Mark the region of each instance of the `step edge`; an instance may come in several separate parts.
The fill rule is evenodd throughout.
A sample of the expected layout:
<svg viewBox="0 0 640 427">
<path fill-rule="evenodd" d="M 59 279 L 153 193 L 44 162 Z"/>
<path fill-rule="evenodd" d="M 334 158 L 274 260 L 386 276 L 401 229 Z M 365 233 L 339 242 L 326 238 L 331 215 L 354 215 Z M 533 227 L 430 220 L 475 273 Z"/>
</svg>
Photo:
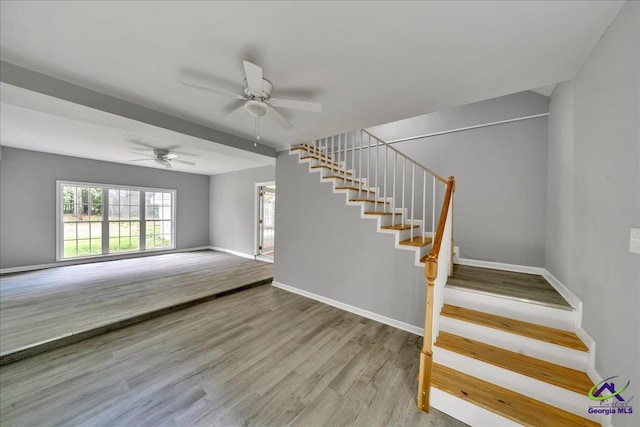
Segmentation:
<svg viewBox="0 0 640 427">
<path fill-rule="evenodd" d="M 529 397 L 508 389 L 481 379 L 476 377 L 457 370 L 441 364 L 434 361 L 433 365 L 435 370 L 437 365 L 441 365 L 458 372 L 471 377 L 476 380 L 485 383 L 490 384 L 495 387 L 517 394 L 524 397 L 525 399 L 536 400 Z M 481 402 L 475 403 L 480 399 L 475 399 L 469 398 L 468 402 L 472 404 L 476 405 L 489 411 L 494 412 L 501 416 L 517 423 L 521 422 L 512 418 L 502 414 L 503 413 L 497 412 L 498 408 L 489 409 L 490 404 L 484 403 L 488 407 L 482 406 Z M 581 416 L 562 409 L 557 407 L 553 405 L 550 405 L 544 402 L 537 400 L 539 402 L 565 412 L 568 412 L 579 417 L 597 424 L 598 422 L 591 419 L 587 418 Z M 450 393 L 440 388 L 440 390 L 445 393 L 450 394 Z M 432 385 L 432 388 L 439 388 L 436 386 Z"/>
<path fill-rule="evenodd" d="M 463 373 L 483 381 L 573 414 L 580 417 L 596 422 L 600 419 L 598 415 L 586 413 L 590 401 L 587 396 L 587 391 L 583 394 L 513 371 L 507 368 L 476 359 L 438 346 L 434 351 L 434 362 Z"/>
<path fill-rule="evenodd" d="M 502 319 L 532 324 L 532 325 L 543 328 L 573 334 L 577 340 L 579 340 L 582 344 L 583 348 L 576 348 L 572 346 L 548 341 L 546 340 L 536 338 L 526 334 L 508 331 L 494 327 L 485 323 L 480 323 L 463 319 L 457 319 L 465 322 L 478 324 L 485 327 L 502 331 L 515 335 L 523 336 L 538 341 L 545 342 L 562 347 L 564 347 L 578 351 L 584 352 L 585 354 L 589 353 L 589 349 L 587 346 L 573 330 L 561 330 L 556 328 L 552 328 L 542 325 L 535 324 L 530 322 L 525 322 L 501 316 L 493 315 L 491 313 L 487 313 L 461 307 L 444 304 L 446 306 L 462 308 L 462 309 L 490 315 L 498 317 Z M 457 318 L 441 312 L 439 316 L 453 318 Z"/>
<path fill-rule="evenodd" d="M 439 318 L 440 330 L 464 337 L 483 342 L 501 348 L 516 352 L 520 352 L 529 356 L 580 371 L 585 371 L 588 365 L 588 354 L 583 352 L 546 342 L 533 339 L 523 336 L 513 334 L 500 330 L 466 322 L 456 319 L 447 317 Z"/>
</svg>

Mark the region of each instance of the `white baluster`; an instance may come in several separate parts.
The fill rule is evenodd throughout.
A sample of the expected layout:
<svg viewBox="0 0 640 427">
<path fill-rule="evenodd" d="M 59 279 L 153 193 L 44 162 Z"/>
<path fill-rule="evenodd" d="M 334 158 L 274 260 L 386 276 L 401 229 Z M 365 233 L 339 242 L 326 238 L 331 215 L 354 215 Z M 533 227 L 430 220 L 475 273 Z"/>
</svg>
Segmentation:
<svg viewBox="0 0 640 427">
<path fill-rule="evenodd" d="M 395 189 L 396 191 L 396 178 L 397 170 L 396 172 L 397 158 L 397 152 L 394 151 L 393 170 L 393 181 L 392 202 L 392 225 L 396 226 L 395 221 L 396 196 Z"/>
<path fill-rule="evenodd" d="M 378 189 L 378 177 L 379 155 L 379 148 L 380 146 L 379 141 L 376 137 L 375 141 L 376 143 L 376 155 L 375 172 L 374 170 L 375 176 L 375 188 Z M 378 195 L 377 191 L 374 195 L 374 211 L 376 212 L 378 211 L 377 207 L 378 201 Z"/>
<path fill-rule="evenodd" d="M 433 178 L 432 193 L 432 228 L 431 226 L 432 232 L 432 239 L 436 240 L 435 239 L 435 217 L 436 197 L 436 178 L 434 174 Z"/>
<path fill-rule="evenodd" d="M 360 130 L 359 152 L 359 158 L 358 175 L 359 179 L 358 190 L 358 198 L 361 199 L 362 185 L 362 148 L 363 132 L 364 131 Z"/>
<path fill-rule="evenodd" d="M 371 189 L 370 188 L 370 181 L 371 183 L 370 176 L 370 153 L 371 137 L 368 133 L 367 154 L 367 188 Z M 367 197 L 368 198 L 369 197 L 369 193 L 368 192 Z M 374 196 L 375 198 L 375 193 Z"/>
<path fill-rule="evenodd" d="M 384 180 L 383 201 L 383 209 L 386 214 L 387 210 L 387 205 L 386 201 L 387 195 L 387 170 L 388 164 L 387 166 L 388 160 L 388 145 L 385 145 L 385 153 L 384 174 Z"/>
<path fill-rule="evenodd" d="M 411 202 L 411 229 L 410 236 L 411 242 L 413 242 L 414 232 L 414 211 L 415 179 L 415 163 L 412 162 L 412 171 Z"/>
<path fill-rule="evenodd" d="M 405 215 L 404 217 L 405 194 L 405 187 L 406 167 L 406 157 L 403 157 L 403 163 L 402 174 L 403 172 L 402 181 L 402 193 L 401 214 L 401 218 L 404 222 Z"/>
<path fill-rule="evenodd" d="M 355 184 L 356 175 L 355 170 L 355 153 L 356 135 L 356 131 L 353 131 L 352 144 L 352 167 L 353 171 L 352 178 L 352 187 L 354 183 Z"/>
<path fill-rule="evenodd" d="M 422 230 L 422 243 L 424 244 L 425 240 L 426 218 L 426 193 L 427 177 L 427 173 L 425 169 L 423 172 L 423 204 L 422 209 L 423 215 Z"/>
<path fill-rule="evenodd" d="M 348 143 L 348 137 L 347 139 L 348 134 L 344 133 L 346 134 L 343 134 L 344 138 L 344 180 L 345 186 L 347 186 L 347 171 L 348 167 L 347 150 L 348 146 L 347 141 Z"/>
</svg>

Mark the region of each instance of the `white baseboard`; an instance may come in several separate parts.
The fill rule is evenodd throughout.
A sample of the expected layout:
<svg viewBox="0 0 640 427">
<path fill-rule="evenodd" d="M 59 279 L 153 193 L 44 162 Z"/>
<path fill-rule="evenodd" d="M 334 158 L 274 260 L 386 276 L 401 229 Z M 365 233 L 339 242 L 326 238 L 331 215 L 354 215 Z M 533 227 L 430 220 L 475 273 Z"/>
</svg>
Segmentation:
<svg viewBox="0 0 640 427">
<path fill-rule="evenodd" d="M 519 265 L 502 263 L 479 260 L 469 259 L 463 258 L 459 258 L 456 263 L 461 265 L 465 265 L 486 268 L 508 271 L 530 274 L 535 274 L 542 275 L 545 270 L 540 267 L 536 267 Z"/>
<path fill-rule="evenodd" d="M 241 252 L 225 248 L 218 247 L 214 246 L 211 246 L 207 248 L 213 250 L 227 253 L 241 257 L 255 260 L 255 255 L 248 254 Z"/>
<path fill-rule="evenodd" d="M 548 270 L 544 269 L 542 275 L 553 287 L 574 309 L 578 310 L 582 303 L 578 297 L 565 285 L 552 274 Z"/>
<path fill-rule="evenodd" d="M 117 254 L 81 259 L 77 259 L 52 263 L 5 268 L 0 269 L 0 274 L 5 274 L 32 271 L 65 266 L 88 264 L 99 262 L 113 261 L 123 259 L 141 258 L 149 256 L 205 250 L 212 249 L 208 246 L 204 246 L 198 247 L 180 249 L 166 250 L 159 250 L 147 251 L 123 254 Z"/>
<path fill-rule="evenodd" d="M 273 280 L 272 286 L 321 302 L 332 306 L 382 323 L 420 336 L 424 336 L 424 329 L 419 327 L 360 308 L 347 304 L 319 295 L 297 288 L 274 281 Z"/>
</svg>

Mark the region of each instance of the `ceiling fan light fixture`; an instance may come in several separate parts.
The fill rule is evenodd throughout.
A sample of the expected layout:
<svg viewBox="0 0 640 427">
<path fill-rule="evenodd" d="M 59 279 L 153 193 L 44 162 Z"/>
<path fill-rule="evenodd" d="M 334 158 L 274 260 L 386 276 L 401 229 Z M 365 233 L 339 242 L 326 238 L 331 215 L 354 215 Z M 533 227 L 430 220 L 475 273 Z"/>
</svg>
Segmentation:
<svg viewBox="0 0 640 427">
<path fill-rule="evenodd" d="M 246 109 L 252 116 L 257 118 L 265 116 L 269 111 L 269 105 L 263 101 L 255 100 L 247 100 L 244 105 Z"/>
<path fill-rule="evenodd" d="M 163 159 L 161 158 L 157 158 L 156 157 L 155 162 L 157 165 L 165 167 L 167 162 Z"/>
</svg>

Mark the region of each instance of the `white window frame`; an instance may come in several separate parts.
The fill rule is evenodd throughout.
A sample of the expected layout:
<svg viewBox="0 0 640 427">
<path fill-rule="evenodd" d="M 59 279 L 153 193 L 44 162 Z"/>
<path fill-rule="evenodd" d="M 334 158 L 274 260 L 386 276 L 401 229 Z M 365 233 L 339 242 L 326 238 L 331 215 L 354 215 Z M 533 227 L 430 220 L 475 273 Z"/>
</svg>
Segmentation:
<svg viewBox="0 0 640 427">
<path fill-rule="evenodd" d="M 90 259 L 114 257 L 119 257 L 142 253 L 172 250 L 176 248 L 176 228 L 177 218 L 176 214 L 177 196 L 177 190 L 173 189 L 109 184 L 88 182 L 61 180 L 56 180 L 56 261 L 66 261 Z M 77 256 L 64 258 L 63 211 L 63 202 L 62 187 L 66 185 L 101 188 L 103 192 L 102 201 L 102 231 L 103 253 L 98 255 Z M 109 189 L 118 190 L 140 191 L 140 250 L 126 251 L 112 253 L 108 253 L 109 225 L 109 217 L 108 213 L 109 203 L 109 197 L 108 193 Z M 171 246 L 151 249 L 146 248 L 146 240 L 144 239 L 146 232 L 146 209 L 145 192 L 163 192 L 172 194 L 171 235 Z"/>
</svg>

